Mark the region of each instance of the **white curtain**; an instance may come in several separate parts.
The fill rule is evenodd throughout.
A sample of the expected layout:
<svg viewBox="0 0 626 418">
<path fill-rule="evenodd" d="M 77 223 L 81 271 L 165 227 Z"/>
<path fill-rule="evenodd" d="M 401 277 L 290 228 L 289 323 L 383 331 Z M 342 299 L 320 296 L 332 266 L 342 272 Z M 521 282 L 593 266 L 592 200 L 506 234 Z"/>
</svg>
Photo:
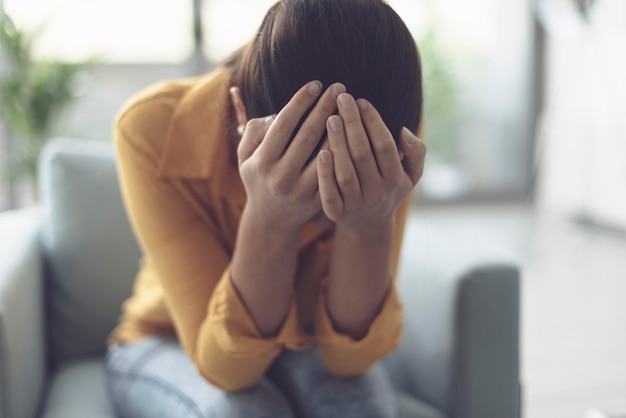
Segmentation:
<svg viewBox="0 0 626 418">
<path fill-rule="evenodd" d="M 538 204 L 542 209 L 571 216 L 583 216 L 607 225 L 626 228 L 626 0 L 597 0 L 591 4 L 585 13 L 576 0 L 537 0 L 538 16 L 547 33 L 545 80 L 545 110 L 540 119 L 536 159 L 539 171 L 538 186 Z"/>
</svg>

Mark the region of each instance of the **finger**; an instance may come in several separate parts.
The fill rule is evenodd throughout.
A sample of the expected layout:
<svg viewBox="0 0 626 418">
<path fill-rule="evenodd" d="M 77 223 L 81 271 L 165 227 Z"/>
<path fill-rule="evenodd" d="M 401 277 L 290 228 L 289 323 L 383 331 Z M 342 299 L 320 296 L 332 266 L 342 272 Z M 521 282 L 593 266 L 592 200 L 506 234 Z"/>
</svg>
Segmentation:
<svg viewBox="0 0 626 418">
<path fill-rule="evenodd" d="M 273 116 L 269 116 L 263 119 L 258 118 L 248 121 L 244 134 L 238 146 L 237 152 L 238 156 L 238 164 L 239 166 L 253 154 L 262 142 L 274 118 Z"/>
<path fill-rule="evenodd" d="M 256 151 L 263 140 L 275 116 L 269 116 L 265 118 L 256 118 L 248 121 L 242 137 L 239 143 L 237 150 L 238 160 L 240 165 L 252 155 Z"/>
<path fill-rule="evenodd" d="M 269 140 L 264 142 L 260 149 L 270 161 L 277 161 L 282 155 L 294 130 L 306 112 L 317 99 L 321 92 L 322 84 L 318 81 L 313 81 L 306 84 L 301 88 L 294 95 L 281 111 L 279 112 L 267 134 Z"/>
<path fill-rule="evenodd" d="M 396 144 L 393 137 L 379 113 L 371 103 L 364 99 L 358 99 L 357 104 L 374 153 L 377 166 L 380 173 L 383 178 L 390 181 L 399 181 L 403 173 L 401 161 Z"/>
<path fill-rule="evenodd" d="M 361 119 L 360 114 L 355 101 L 353 97 L 347 93 L 340 95 L 338 100 L 339 106 L 339 113 L 344 123 L 349 152 L 358 177 L 362 192 L 366 192 L 370 188 L 380 181 L 380 174 L 373 155 L 369 140 Z"/>
<path fill-rule="evenodd" d="M 329 144 L 333 155 L 332 161 L 336 180 L 345 205 L 350 205 L 360 201 L 361 197 L 361 189 L 357 175 L 350 156 L 343 126 L 342 117 L 334 115 L 327 120 L 327 128 Z"/>
<path fill-rule="evenodd" d="M 335 221 L 341 219 L 344 209 L 344 203 L 335 179 L 335 175 L 333 165 L 333 154 L 328 150 L 322 150 L 319 154 L 317 160 L 317 168 L 319 191 L 322 207 L 326 215 L 330 220 Z"/>
<path fill-rule="evenodd" d="M 340 83 L 335 83 L 326 90 L 299 129 L 284 155 L 284 160 L 289 163 L 287 169 L 293 175 L 298 175 L 319 145 L 321 139 L 325 132 L 326 124 L 326 119 L 337 111 L 337 97 L 346 90 L 344 85 Z"/>
<path fill-rule="evenodd" d="M 299 178 L 299 183 L 297 187 L 301 188 L 301 194 L 308 196 L 313 196 L 318 189 L 318 181 L 317 164 L 315 160 L 313 160 L 307 165 L 302 173 Z"/>
<path fill-rule="evenodd" d="M 425 143 L 418 138 L 405 127 L 401 130 L 401 146 L 405 154 L 405 158 L 403 161 L 403 167 L 410 179 L 413 186 L 419 181 L 423 173 L 426 151 L 427 151 Z"/>
</svg>

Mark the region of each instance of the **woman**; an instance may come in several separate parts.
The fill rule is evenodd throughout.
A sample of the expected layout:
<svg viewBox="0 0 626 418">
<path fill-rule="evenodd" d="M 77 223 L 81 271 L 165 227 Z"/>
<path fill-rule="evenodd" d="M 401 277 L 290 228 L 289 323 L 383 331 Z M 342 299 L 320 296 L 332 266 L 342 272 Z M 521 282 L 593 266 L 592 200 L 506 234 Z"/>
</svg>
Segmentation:
<svg viewBox="0 0 626 418">
<path fill-rule="evenodd" d="M 399 345 L 403 310 L 393 281 L 412 189 L 422 174 L 425 146 L 416 136 L 422 108 L 420 64 L 415 43 L 401 19 L 381 0 L 283 0 L 270 9 L 255 37 L 222 66 L 206 76 L 160 84 L 132 99 L 119 117 L 114 131 L 122 190 L 128 214 L 144 255 L 132 297 L 125 302 L 119 324 L 110 336 L 106 365 L 108 386 L 120 417 L 397 417 L 397 408 L 389 379 L 378 361 Z"/>
</svg>

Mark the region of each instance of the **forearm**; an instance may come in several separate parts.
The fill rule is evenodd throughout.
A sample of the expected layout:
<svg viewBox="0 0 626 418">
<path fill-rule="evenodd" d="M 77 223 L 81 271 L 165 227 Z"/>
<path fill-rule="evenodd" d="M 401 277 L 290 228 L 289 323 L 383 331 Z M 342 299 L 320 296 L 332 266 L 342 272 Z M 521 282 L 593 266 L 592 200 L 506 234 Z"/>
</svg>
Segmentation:
<svg viewBox="0 0 626 418">
<path fill-rule="evenodd" d="M 236 244 L 231 265 L 231 279 L 253 319 L 263 337 L 276 336 L 287 314 L 293 289 L 293 282 L 296 269 L 297 257 L 297 241 L 299 229 L 295 230 L 284 230 L 267 224 L 260 219 L 256 218 L 252 210 L 247 207 L 242 215 Z"/>
<path fill-rule="evenodd" d="M 393 222 L 379 228 L 357 231 L 337 226 L 330 268 L 330 274 L 327 293 L 327 304 L 330 317 L 336 330 L 350 335 L 359 340 L 365 336 L 370 325 L 379 312 L 390 285 L 391 277 L 391 252 L 393 236 Z"/>
</svg>

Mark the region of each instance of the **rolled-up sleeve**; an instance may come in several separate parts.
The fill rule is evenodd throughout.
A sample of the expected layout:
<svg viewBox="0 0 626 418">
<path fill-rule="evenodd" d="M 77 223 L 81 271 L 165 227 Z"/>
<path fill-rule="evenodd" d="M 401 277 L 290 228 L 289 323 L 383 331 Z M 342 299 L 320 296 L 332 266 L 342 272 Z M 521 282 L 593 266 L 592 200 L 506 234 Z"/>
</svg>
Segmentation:
<svg viewBox="0 0 626 418">
<path fill-rule="evenodd" d="M 318 300 L 315 320 L 316 338 L 318 342 L 322 359 L 328 371 L 334 375 L 345 377 L 360 375 L 367 371 L 371 366 L 392 351 L 398 348 L 400 343 L 403 323 L 403 306 L 396 287 L 396 275 L 404 228 L 414 194 L 410 194 L 397 210 L 392 248 L 392 279 L 389 289 L 379 312 L 372 322 L 366 334 L 362 339 L 356 340 L 351 335 L 340 333 L 334 327 L 326 303 L 326 294 L 328 282 L 328 276 L 322 280 Z"/>
<path fill-rule="evenodd" d="M 289 310 L 278 334 L 269 338 L 262 337 L 230 278 L 230 269 L 227 269 L 215 289 L 209 305 L 209 314 L 199 330 L 196 354 L 193 359 L 203 376 L 210 382 L 227 391 L 235 391 L 255 386 L 263 376 L 272 362 L 280 353 L 285 345 L 297 344 L 299 329 L 295 294 L 292 295 Z"/>
<path fill-rule="evenodd" d="M 230 279 L 230 250 L 227 248 L 211 213 L 201 216 L 186 197 L 180 181 L 159 178 L 158 173 L 160 159 L 155 147 L 147 145 L 146 135 L 158 135 L 159 128 L 144 129 L 148 122 L 134 119 L 149 118 L 151 122 L 169 117 L 167 106 L 158 106 L 142 116 L 141 111 L 130 109 L 116 123 L 115 142 L 122 193 L 131 224 L 145 256 L 164 291 L 165 302 L 181 344 L 200 372 L 209 382 L 226 391 L 237 391 L 255 386 L 263 376 L 271 363 L 280 353 L 285 343 L 293 343 L 297 330 L 297 312 L 294 295 L 287 315 L 278 334 L 269 338 L 262 337 Z"/>
</svg>

